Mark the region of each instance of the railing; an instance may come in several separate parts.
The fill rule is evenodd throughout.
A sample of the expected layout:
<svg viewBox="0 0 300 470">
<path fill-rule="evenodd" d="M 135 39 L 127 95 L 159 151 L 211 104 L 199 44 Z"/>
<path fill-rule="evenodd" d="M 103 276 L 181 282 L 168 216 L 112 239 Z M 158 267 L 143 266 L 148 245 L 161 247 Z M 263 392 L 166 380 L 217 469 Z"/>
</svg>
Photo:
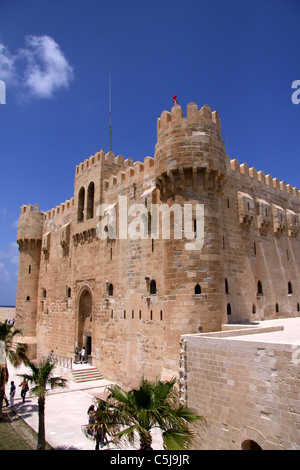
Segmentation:
<svg viewBox="0 0 300 470">
<path fill-rule="evenodd" d="M 66 357 L 59 355 L 53 354 L 53 360 L 57 365 L 70 369 L 72 369 L 72 358 L 68 357 Z"/>
</svg>

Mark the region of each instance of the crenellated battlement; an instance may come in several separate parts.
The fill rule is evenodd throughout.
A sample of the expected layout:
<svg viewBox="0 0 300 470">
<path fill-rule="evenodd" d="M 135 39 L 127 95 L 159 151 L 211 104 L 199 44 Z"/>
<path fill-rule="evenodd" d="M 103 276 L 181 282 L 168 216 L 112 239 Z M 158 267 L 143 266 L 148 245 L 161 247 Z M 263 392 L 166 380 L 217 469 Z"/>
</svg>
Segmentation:
<svg viewBox="0 0 300 470">
<path fill-rule="evenodd" d="M 50 209 L 45 212 L 45 220 L 51 219 L 52 218 L 60 214 L 64 216 L 72 213 L 73 211 L 74 205 L 74 201 L 75 201 L 74 197 L 71 197 L 71 198 L 67 200 L 54 208 Z"/>
<path fill-rule="evenodd" d="M 129 166 L 133 166 L 133 160 L 130 158 L 124 159 L 123 155 L 119 155 L 115 157 L 114 152 L 110 151 L 106 153 L 104 149 L 102 149 L 83 161 L 76 166 L 75 172 L 75 176 L 79 175 L 87 170 L 92 168 L 99 164 L 105 164 L 105 163 L 114 165 L 117 167 L 123 166 L 125 169 Z"/>
<path fill-rule="evenodd" d="M 249 168 L 247 163 L 240 164 L 239 159 L 230 159 L 229 163 L 232 170 L 246 177 L 250 177 L 255 181 L 263 184 L 275 189 L 286 193 L 296 198 L 300 198 L 300 192 L 298 188 L 279 180 L 278 178 L 274 178 L 269 174 L 266 175 L 263 171 L 259 171 L 254 167 Z"/>
<path fill-rule="evenodd" d="M 221 139 L 221 125 L 218 111 L 212 111 L 209 105 L 204 105 L 199 111 L 196 103 L 189 103 L 187 106 L 187 114 L 185 118 L 181 106 L 177 104 L 172 107 L 171 112 L 164 110 L 161 114 L 157 121 L 157 131 L 158 137 L 163 132 L 170 131 L 174 128 L 178 129 L 178 126 L 183 126 L 185 129 L 190 127 L 192 132 L 194 127 L 201 128 L 216 132 Z"/>
<path fill-rule="evenodd" d="M 136 183 L 137 181 L 141 184 L 145 180 L 152 176 L 154 177 L 154 164 L 155 166 L 154 158 L 147 156 L 143 162 L 138 161 L 134 162 L 132 159 L 128 159 L 128 164 L 122 172 L 122 170 L 118 171 L 116 175 L 111 175 L 109 179 L 104 179 L 104 190 L 109 190 L 115 186 L 119 186 L 122 185 L 127 186 Z"/>
<path fill-rule="evenodd" d="M 18 225 L 17 236 L 17 241 L 19 244 L 23 241 L 28 240 L 28 241 L 35 240 L 41 240 L 43 231 L 43 225 L 45 217 L 45 212 L 39 212 L 39 204 L 34 204 L 34 206 L 28 204 L 26 205 L 22 205 L 20 211 L 20 217 Z"/>
</svg>

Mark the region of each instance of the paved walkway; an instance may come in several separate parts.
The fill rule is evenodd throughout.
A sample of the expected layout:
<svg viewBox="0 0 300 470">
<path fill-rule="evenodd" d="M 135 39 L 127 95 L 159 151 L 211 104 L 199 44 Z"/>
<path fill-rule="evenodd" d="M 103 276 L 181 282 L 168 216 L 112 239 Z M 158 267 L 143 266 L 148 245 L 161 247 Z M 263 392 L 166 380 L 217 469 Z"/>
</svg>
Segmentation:
<svg viewBox="0 0 300 470">
<path fill-rule="evenodd" d="M 110 383 L 106 379 L 81 383 L 77 383 L 72 381 L 68 381 L 68 385 L 65 389 L 50 391 L 46 398 L 45 423 L 46 440 L 54 449 L 75 450 L 94 450 L 95 446 L 95 442 L 87 438 L 82 430 L 82 426 L 88 424 L 87 410 L 93 402 L 94 397 L 105 397 L 106 392 L 106 388 Z M 9 365 L 9 380 L 6 386 L 6 394 L 9 399 L 10 380 L 14 380 L 16 387 L 15 403 L 13 408 L 16 413 L 25 420 L 27 424 L 37 432 L 38 430 L 38 412 L 37 397 L 27 394 L 25 403 L 23 403 L 20 394 L 21 388 L 17 386 L 21 383 L 21 378 L 16 374 L 26 373 L 27 369 L 23 366 L 17 369 Z M 162 449 L 161 440 L 159 433 L 153 436 L 153 449 L 158 450 Z M 108 445 L 103 447 L 103 450 L 110 450 L 118 448 L 109 442 Z M 128 449 L 134 449 L 134 447 L 128 447 Z"/>
</svg>

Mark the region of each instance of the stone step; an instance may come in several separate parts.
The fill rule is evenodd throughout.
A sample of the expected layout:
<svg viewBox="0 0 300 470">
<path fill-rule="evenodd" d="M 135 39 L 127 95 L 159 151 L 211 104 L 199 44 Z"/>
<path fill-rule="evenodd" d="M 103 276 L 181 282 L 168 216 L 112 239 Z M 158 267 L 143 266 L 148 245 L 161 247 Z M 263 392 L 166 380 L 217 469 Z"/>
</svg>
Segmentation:
<svg viewBox="0 0 300 470">
<path fill-rule="evenodd" d="M 84 369 L 72 370 L 72 375 L 74 379 L 74 381 L 78 383 L 97 380 L 100 380 L 104 378 L 100 371 L 96 368 L 94 367 L 90 367 Z"/>
</svg>

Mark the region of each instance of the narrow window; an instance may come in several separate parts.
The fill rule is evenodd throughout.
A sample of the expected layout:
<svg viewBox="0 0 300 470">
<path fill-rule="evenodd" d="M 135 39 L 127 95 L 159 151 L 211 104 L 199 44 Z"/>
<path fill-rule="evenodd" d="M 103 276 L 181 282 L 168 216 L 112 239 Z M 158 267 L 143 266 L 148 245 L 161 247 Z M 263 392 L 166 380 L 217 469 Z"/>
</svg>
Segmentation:
<svg viewBox="0 0 300 470">
<path fill-rule="evenodd" d="M 31 272 L 31 265 L 29 265 L 28 270 L 29 275 Z"/>
<path fill-rule="evenodd" d="M 112 246 L 110 249 L 110 260 L 112 260 L 112 255 L 113 257 L 112 250 Z"/>
<path fill-rule="evenodd" d="M 297 311 L 300 312 L 300 303 L 297 303 Z"/>
<path fill-rule="evenodd" d="M 231 200 L 227 199 L 227 207 L 230 208 L 230 201 Z"/>
<path fill-rule="evenodd" d="M 30 296 L 27 296 L 26 299 L 26 301 L 30 301 Z"/>
<path fill-rule="evenodd" d="M 111 284 L 109 284 L 108 291 L 109 296 L 113 296 L 113 285 Z"/>
<path fill-rule="evenodd" d="M 113 308 L 111 311 L 111 319 L 113 319 Z"/>
<path fill-rule="evenodd" d="M 263 293 L 262 284 L 260 280 L 259 280 L 257 284 L 257 294 L 259 295 L 263 295 Z"/>
<path fill-rule="evenodd" d="M 228 294 L 229 294 L 229 290 L 228 281 L 226 277 L 225 280 L 225 293 Z"/>
<path fill-rule="evenodd" d="M 280 304 L 276 303 L 275 308 L 276 313 L 280 312 L 279 311 L 279 305 Z"/>
<path fill-rule="evenodd" d="M 151 309 L 150 314 L 150 320 L 154 319 L 153 318 L 153 312 Z"/>
<path fill-rule="evenodd" d="M 155 280 L 151 280 L 150 285 L 150 294 L 152 295 L 156 294 L 157 290 L 156 292 L 156 282 Z"/>
<path fill-rule="evenodd" d="M 78 195 L 78 211 L 77 220 L 78 222 L 82 222 L 84 219 L 84 204 L 85 194 L 85 190 L 82 186 L 81 188 Z"/>
<path fill-rule="evenodd" d="M 42 295 L 45 300 L 46 297 L 46 293 L 47 295 L 46 291 L 47 290 L 43 288 L 42 291 Z"/>
<path fill-rule="evenodd" d="M 71 288 L 69 287 L 67 291 L 67 294 L 68 298 L 71 298 Z"/>
<path fill-rule="evenodd" d="M 162 322 L 163 318 L 163 313 L 161 309 L 160 311 L 160 319 Z"/>
<path fill-rule="evenodd" d="M 141 310 L 139 310 L 139 320 L 141 320 L 142 314 Z"/>
<path fill-rule="evenodd" d="M 134 319 L 134 310 L 132 310 L 132 319 Z"/>
<path fill-rule="evenodd" d="M 292 294 L 293 292 L 292 285 L 290 281 L 288 283 L 288 294 Z"/>
<path fill-rule="evenodd" d="M 87 219 L 90 219 L 94 217 L 94 184 L 92 181 L 89 185 L 88 189 L 87 202 Z"/>
<path fill-rule="evenodd" d="M 148 234 L 150 238 L 151 236 L 151 228 L 152 220 L 151 213 L 146 214 L 148 215 Z"/>
<path fill-rule="evenodd" d="M 256 306 L 257 305 L 253 304 L 252 309 L 252 314 L 256 314 Z"/>
<path fill-rule="evenodd" d="M 125 309 L 123 315 L 124 319 L 126 319 L 126 311 Z"/>
<path fill-rule="evenodd" d="M 229 302 L 227 305 L 227 315 L 231 315 L 231 306 Z"/>
<path fill-rule="evenodd" d="M 201 294 L 201 286 L 198 284 L 196 284 L 194 292 L 195 292 L 195 295 L 197 295 Z"/>
<path fill-rule="evenodd" d="M 152 237 L 152 252 L 154 252 L 154 240 Z"/>
</svg>

